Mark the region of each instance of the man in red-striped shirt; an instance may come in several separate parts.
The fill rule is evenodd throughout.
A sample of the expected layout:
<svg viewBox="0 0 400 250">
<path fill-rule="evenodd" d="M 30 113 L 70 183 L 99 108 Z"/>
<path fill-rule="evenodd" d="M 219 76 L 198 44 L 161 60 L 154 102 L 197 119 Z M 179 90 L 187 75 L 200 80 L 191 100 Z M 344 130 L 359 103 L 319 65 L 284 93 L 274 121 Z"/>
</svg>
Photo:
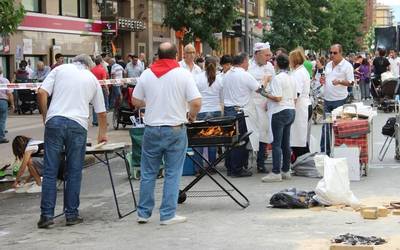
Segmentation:
<svg viewBox="0 0 400 250">
<path fill-rule="evenodd" d="M 91 71 L 98 80 L 106 80 L 107 78 L 107 73 L 103 66 L 102 65 L 102 58 L 103 57 L 99 56 L 95 58 L 95 62 L 96 66 L 91 69 Z M 109 104 L 108 99 L 109 93 L 108 86 L 106 85 L 102 85 L 102 87 L 104 99 L 106 110 L 110 109 L 109 108 Z M 94 111 L 93 114 L 92 126 L 98 126 L 97 115 Z"/>
</svg>

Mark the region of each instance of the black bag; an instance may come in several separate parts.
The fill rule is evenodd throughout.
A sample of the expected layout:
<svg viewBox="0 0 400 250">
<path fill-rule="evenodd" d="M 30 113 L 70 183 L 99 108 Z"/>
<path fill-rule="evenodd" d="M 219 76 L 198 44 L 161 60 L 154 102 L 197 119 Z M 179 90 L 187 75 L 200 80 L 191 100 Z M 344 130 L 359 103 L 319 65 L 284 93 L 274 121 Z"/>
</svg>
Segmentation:
<svg viewBox="0 0 400 250">
<path fill-rule="evenodd" d="M 394 117 L 392 117 L 388 119 L 386 123 L 382 128 L 382 134 L 386 136 L 390 136 L 390 137 L 394 136 L 395 130 L 396 118 Z"/>
<path fill-rule="evenodd" d="M 292 189 L 286 189 L 279 192 L 273 195 L 270 199 L 270 205 L 271 205 L 275 208 L 308 208 L 312 206 L 316 205 L 317 202 L 312 198 L 315 194 L 315 192 L 298 191 L 294 188 L 290 188 Z"/>
</svg>

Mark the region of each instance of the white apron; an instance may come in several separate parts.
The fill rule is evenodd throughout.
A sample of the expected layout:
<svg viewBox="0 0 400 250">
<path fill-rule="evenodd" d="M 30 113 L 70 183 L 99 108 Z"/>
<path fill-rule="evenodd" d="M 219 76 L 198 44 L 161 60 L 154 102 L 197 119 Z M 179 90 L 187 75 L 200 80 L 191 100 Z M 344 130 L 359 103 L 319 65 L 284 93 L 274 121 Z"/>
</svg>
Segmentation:
<svg viewBox="0 0 400 250">
<path fill-rule="evenodd" d="M 267 139 L 266 143 L 267 143 L 271 144 L 273 141 L 272 123 L 272 118 L 273 112 L 272 114 L 272 109 L 269 108 L 267 112 L 268 122 L 268 128 Z"/>
<path fill-rule="evenodd" d="M 252 99 L 253 99 L 255 105 L 256 117 L 256 124 L 258 127 L 259 137 L 259 141 L 264 143 L 268 143 L 268 141 L 269 119 L 267 115 L 266 107 L 267 103 L 267 98 L 258 93 L 254 92 L 252 95 Z"/>
<path fill-rule="evenodd" d="M 251 97 L 249 101 L 243 108 L 243 109 L 245 116 L 247 116 L 245 119 L 246 123 L 247 131 L 252 133 L 249 138 L 251 147 L 253 151 L 258 151 L 259 149 L 259 131 L 257 123 L 257 115 L 256 106 L 253 101 Z"/>
<path fill-rule="evenodd" d="M 291 147 L 304 147 L 307 145 L 308 137 L 308 108 L 310 101 L 308 97 L 299 97 L 297 100 L 296 104 L 295 115 L 295 119 L 292 125 L 291 124 L 290 143 Z"/>
</svg>

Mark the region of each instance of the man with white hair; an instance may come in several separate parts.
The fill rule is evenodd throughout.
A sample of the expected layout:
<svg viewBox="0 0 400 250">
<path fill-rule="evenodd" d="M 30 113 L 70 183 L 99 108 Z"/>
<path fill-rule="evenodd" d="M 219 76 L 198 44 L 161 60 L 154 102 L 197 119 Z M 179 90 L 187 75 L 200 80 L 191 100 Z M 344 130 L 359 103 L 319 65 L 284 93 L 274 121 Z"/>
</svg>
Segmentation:
<svg viewBox="0 0 400 250">
<path fill-rule="evenodd" d="M 122 79 L 123 77 L 124 72 L 125 72 L 123 67 L 117 63 L 116 64 L 116 60 L 114 58 L 110 58 L 108 62 L 111 67 L 111 79 Z M 116 107 L 116 103 L 121 101 L 122 95 L 121 88 L 120 84 L 113 84 L 111 90 L 111 97 L 109 105 L 110 105 L 110 108 L 114 108 Z"/>
<path fill-rule="evenodd" d="M 266 143 L 268 143 L 268 138 L 269 120 L 267 116 L 266 107 L 266 98 L 262 96 L 258 92 L 253 92 L 252 97 L 255 107 L 255 121 L 257 121 L 257 124 L 249 124 L 249 130 L 253 130 L 253 134 L 256 135 L 258 130 L 259 147 L 257 157 L 257 171 L 260 173 L 268 173 L 264 164 L 265 158 Z M 254 54 L 253 58 L 250 60 L 248 72 L 262 85 L 266 82 L 270 80 L 275 74 L 274 67 L 269 61 L 272 56 L 269 43 L 256 43 L 253 48 Z"/>
<path fill-rule="evenodd" d="M 63 64 L 53 69 L 38 90 L 38 97 L 39 105 L 45 126 L 44 139 L 44 162 L 41 203 L 41 215 L 38 224 L 38 228 L 47 228 L 53 224 L 54 211 L 57 193 L 56 182 L 62 154 L 65 153 L 66 162 L 65 177 L 66 187 L 64 194 L 66 225 L 69 226 L 84 222 L 78 212 L 81 181 L 85 155 L 89 113 L 89 103 L 92 103 L 95 111 L 98 115 L 99 125 L 97 142 L 107 142 L 106 132 L 107 128 L 106 112 L 103 95 L 101 87 L 97 79 L 89 70 L 94 64 L 88 55 L 78 55 L 73 60 L 73 64 Z M 51 94 L 52 100 L 47 110 L 47 100 Z"/>
<path fill-rule="evenodd" d="M 184 59 L 179 62 L 180 66 L 190 71 L 192 74 L 194 76 L 202 72 L 201 68 L 197 65 L 196 65 L 194 60 L 195 60 L 196 51 L 194 46 L 191 44 L 189 44 L 184 47 Z"/>
</svg>

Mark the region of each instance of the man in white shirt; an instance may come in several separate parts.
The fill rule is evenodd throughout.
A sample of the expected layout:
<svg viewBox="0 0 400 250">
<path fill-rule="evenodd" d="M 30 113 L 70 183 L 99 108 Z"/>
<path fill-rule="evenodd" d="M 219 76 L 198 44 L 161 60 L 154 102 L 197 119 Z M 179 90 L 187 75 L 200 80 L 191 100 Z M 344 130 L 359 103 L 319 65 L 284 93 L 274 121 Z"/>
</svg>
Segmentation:
<svg viewBox="0 0 400 250">
<path fill-rule="evenodd" d="M 157 175 L 162 159 L 165 159 L 165 172 L 163 196 L 160 208 L 160 215 L 161 225 L 168 225 L 187 221 L 185 217 L 176 215 L 176 211 L 179 192 L 179 185 L 188 143 L 185 123 L 194 121 L 201 107 L 201 97 L 193 77 L 188 71 L 180 67 L 175 59 L 177 52 L 175 45 L 168 43 L 162 43 L 158 50 L 159 60 L 153 63 L 151 67 L 142 73 L 134 90 L 132 101 L 136 108 L 146 107 L 144 120 L 146 125 L 143 140 L 141 159 L 141 169 L 140 196 L 138 208 L 138 224 L 147 223 L 152 214 L 154 206 L 154 191 Z M 189 102 L 189 111 L 187 116 L 187 106 Z"/>
<path fill-rule="evenodd" d="M 120 102 L 122 97 L 121 86 L 120 84 L 113 84 L 111 89 L 110 108 L 116 108 L 117 104 Z M 111 67 L 111 79 L 121 79 L 125 76 L 123 76 L 124 72 L 124 68 L 120 65 L 118 64 L 114 58 L 109 58 L 109 63 Z"/>
<path fill-rule="evenodd" d="M 184 59 L 179 62 L 180 66 L 190 71 L 192 74 L 194 76 L 202 72 L 200 67 L 194 63 L 196 52 L 195 47 L 191 44 L 189 44 L 184 47 Z"/>
<path fill-rule="evenodd" d="M 144 70 L 141 60 L 140 62 L 137 55 L 129 55 L 130 61 L 126 66 L 125 70 L 127 73 L 127 77 L 130 78 L 135 78 L 140 76 Z"/>
<path fill-rule="evenodd" d="M 354 71 L 352 65 L 347 61 L 343 57 L 342 52 L 342 46 L 339 44 L 333 44 L 330 49 L 330 57 L 331 61 L 326 65 L 325 71 L 325 75 L 320 77 L 320 82 L 324 87 L 324 114 L 330 113 L 336 108 L 344 105 L 346 101 L 348 94 L 348 88 L 354 81 Z M 321 152 L 326 152 L 327 155 L 330 155 L 330 141 L 331 136 L 329 131 L 331 131 L 330 126 L 324 125 L 322 131 L 321 142 L 320 144 L 321 148 Z M 327 133 L 324 131 L 329 127 Z M 327 135 L 327 138 L 324 136 Z"/>
<path fill-rule="evenodd" d="M 41 203 L 41 215 L 38 224 L 38 228 L 47 228 L 54 223 L 53 220 L 57 193 L 56 182 L 62 155 L 64 151 L 67 163 L 65 179 L 66 187 L 64 194 L 66 225 L 69 226 L 81 223 L 83 220 L 79 215 L 78 207 L 83 165 L 85 156 L 89 111 L 89 103 L 93 104 L 95 112 L 98 113 L 99 122 L 98 143 L 107 141 L 106 132 L 107 128 L 106 113 L 102 91 L 99 82 L 89 70 L 93 63 L 89 56 L 85 55 L 78 55 L 73 60 L 73 64 L 63 64 L 53 69 L 46 78 L 38 91 L 38 97 L 39 105 L 45 126 L 44 141 L 44 162 Z M 52 100 L 47 110 L 47 100 L 51 94 Z"/>
<path fill-rule="evenodd" d="M 247 72 L 246 71 L 249 65 L 249 59 L 247 53 L 241 53 L 233 58 L 233 66 L 225 75 L 223 79 L 224 109 L 224 116 L 234 116 L 238 118 L 239 124 L 239 133 L 242 135 L 247 132 L 247 128 L 243 110 L 250 101 L 254 91 L 255 91 L 261 86 L 254 77 Z M 252 175 L 252 173 L 244 168 L 248 165 L 248 159 L 249 155 L 246 146 L 247 143 L 232 150 L 230 154 L 227 155 L 225 163 L 229 176 L 236 177 L 247 177 Z"/>
<path fill-rule="evenodd" d="M 267 173 L 267 171 L 264 163 L 265 159 L 265 154 L 266 146 L 268 135 L 269 123 L 267 114 L 266 109 L 266 105 L 267 99 L 260 94 L 253 91 L 252 98 L 255 104 L 256 116 L 257 124 L 254 124 L 258 132 L 259 138 L 259 148 L 257 156 L 257 171 L 260 173 Z M 254 56 L 250 61 L 248 72 L 261 84 L 262 84 L 270 78 L 275 75 L 275 71 L 273 65 L 269 61 L 272 56 L 269 43 L 257 43 L 253 46 Z"/>
<path fill-rule="evenodd" d="M 388 59 L 390 63 L 390 70 L 395 78 L 399 78 L 400 76 L 399 71 L 400 73 L 400 57 L 398 55 L 396 50 L 390 50 L 389 59 Z"/>
</svg>

